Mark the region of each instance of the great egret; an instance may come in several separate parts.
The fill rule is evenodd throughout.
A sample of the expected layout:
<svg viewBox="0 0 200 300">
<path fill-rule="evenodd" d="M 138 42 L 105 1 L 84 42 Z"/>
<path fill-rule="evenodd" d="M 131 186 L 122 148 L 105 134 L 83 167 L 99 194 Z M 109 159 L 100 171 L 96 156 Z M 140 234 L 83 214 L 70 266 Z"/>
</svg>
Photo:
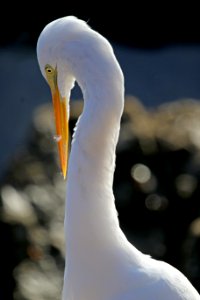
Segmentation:
<svg viewBox="0 0 200 300">
<path fill-rule="evenodd" d="M 37 54 L 40 68 L 51 89 L 54 107 L 57 137 L 61 166 L 65 178 L 67 172 L 67 196 L 65 216 L 66 262 L 63 291 L 63 300 L 179 300 L 195 300 L 200 299 L 199 294 L 184 275 L 172 266 L 164 262 L 155 260 L 142 253 L 129 243 L 119 225 L 112 188 L 115 163 L 115 150 L 118 139 L 120 127 L 120 121 L 124 104 L 124 81 L 123 74 L 114 54 L 111 46 L 105 38 L 90 28 L 84 21 L 72 16 L 68 16 L 56 20 L 48 24 L 43 30 L 39 37 L 37 45 Z M 68 170 L 67 171 L 68 152 L 68 124 L 70 92 L 74 84 L 75 79 L 81 88 L 84 99 L 84 108 L 77 124 L 73 138 Z"/>
</svg>

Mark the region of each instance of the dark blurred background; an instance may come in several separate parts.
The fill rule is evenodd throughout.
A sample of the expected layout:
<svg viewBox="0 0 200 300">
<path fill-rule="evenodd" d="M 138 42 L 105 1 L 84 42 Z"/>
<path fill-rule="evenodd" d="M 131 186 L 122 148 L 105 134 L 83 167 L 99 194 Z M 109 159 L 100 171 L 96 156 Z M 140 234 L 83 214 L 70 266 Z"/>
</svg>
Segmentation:
<svg viewBox="0 0 200 300">
<path fill-rule="evenodd" d="M 169 2 L 157 3 L 146 3 L 145 1 L 135 2 L 127 2 L 110 4 L 105 2 L 70 2 L 66 3 L 60 1 L 53 4 L 45 2 L 31 2 L 23 3 L 19 0 L 16 5 L 11 6 L 9 2 L 6 2 L 1 12 L 1 45 L 12 44 L 18 42 L 25 45 L 35 46 L 38 36 L 44 26 L 51 21 L 57 18 L 67 15 L 74 15 L 87 21 L 95 29 L 99 31 L 109 39 L 122 44 L 142 48 L 153 48 L 166 46 L 170 44 L 185 43 L 183 44 L 195 43 L 199 43 L 200 39 L 199 34 L 199 24 L 198 5 L 193 2 L 178 5 L 170 4 Z"/>
<path fill-rule="evenodd" d="M 121 226 L 131 242 L 142 251 L 172 264 L 184 273 L 200 292 L 200 196 L 200 55 L 199 8 L 192 2 L 179 5 L 167 3 L 156 4 L 141 2 L 127 2 L 110 4 L 101 2 L 41 2 L 5 3 L 1 13 L 0 61 L 1 65 L 0 80 L 1 93 L 0 112 L 0 178 L 1 182 L 0 199 L 0 299 L 30 300 L 35 299 L 60 299 L 64 264 L 63 219 L 63 212 L 65 193 L 65 183 L 60 176 L 55 143 L 53 142 L 54 128 L 52 122 L 50 93 L 46 84 L 39 71 L 35 50 L 38 36 L 45 25 L 54 19 L 67 15 L 74 15 L 87 21 L 89 25 L 107 38 L 112 44 L 125 76 L 126 88 L 126 103 L 117 155 L 114 189 Z M 72 129 L 81 111 L 82 101 L 72 101 L 70 129 Z M 81 99 L 80 91 L 77 86 L 72 95 L 73 100 Z"/>
</svg>

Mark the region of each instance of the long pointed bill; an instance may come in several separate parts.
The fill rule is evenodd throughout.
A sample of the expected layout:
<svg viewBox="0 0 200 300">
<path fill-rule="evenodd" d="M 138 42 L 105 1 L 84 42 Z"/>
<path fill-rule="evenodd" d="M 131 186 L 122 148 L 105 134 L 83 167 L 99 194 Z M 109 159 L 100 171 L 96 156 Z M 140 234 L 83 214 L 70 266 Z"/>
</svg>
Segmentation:
<svg viewBox="0 0 200 300">
<path fill-rule="evenodd" d="M 67 169 L 68 163 L 68 148 L 69 136 L 68 121 L 68 117 L 67 102 L 65 98 L 62 98 L 60 94 L 57 85 L 53 91 L 52 89 L 52 95 L 54 111 L 55 120 L 56 128 L 56 140 L 58 144 L 58 148 L 60 161 L 61 168 L 64 178 L 66 178 Z"/>
</svg>

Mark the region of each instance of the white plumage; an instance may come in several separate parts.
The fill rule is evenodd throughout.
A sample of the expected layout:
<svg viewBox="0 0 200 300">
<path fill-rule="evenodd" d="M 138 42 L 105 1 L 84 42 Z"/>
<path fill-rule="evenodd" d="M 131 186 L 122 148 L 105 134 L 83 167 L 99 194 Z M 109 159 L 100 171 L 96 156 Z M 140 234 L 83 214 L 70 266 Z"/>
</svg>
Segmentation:
<svg viewBox="0 0 200 300">
<path fill-rule="evenodd" d="M 42 73 L 46 79 L 45 66 L 48 65 L 57 70 L 57 83 L 61 96 L 69 98 L 75 79 L 81 88 L 84 99 L 84 108 L 73 137 L 67 177 L 67 194 L 65 218 L 66 248 L 66 262 L 63 291 L 63 300 L 180 300 L 198 300 L 200 296 L 184 275 L 167 263 L 155 260 L 137 250 L 134 246 L 130 244 L 121 230 L 119 225 L 112 188 L 115 163 L 115 150 L 120 128 L 120 121 L 124 104 L 124 78 L 111 46 L 106 39 L 89 27 L 85 22 L 74 17 L 68 16 L 54 21 L 46 26 L 39 37 L 37 47 L 38 62 Z"/>
</svg>

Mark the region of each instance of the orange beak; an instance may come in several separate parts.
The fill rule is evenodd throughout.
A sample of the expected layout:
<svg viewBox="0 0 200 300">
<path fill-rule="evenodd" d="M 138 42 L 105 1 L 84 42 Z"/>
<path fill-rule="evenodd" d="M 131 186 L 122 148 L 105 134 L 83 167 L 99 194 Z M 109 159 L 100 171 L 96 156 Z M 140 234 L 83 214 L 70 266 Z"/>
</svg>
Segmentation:
<svg viewBox="0 0 200 300">
<path fill-rule="evenodd" d="M 66 99 L 61 97 L 58 87 L 56 85 L 56 87 L 52 92 L 52 97 L 53 103 L 54 113 L 56 128 L 56 139 L 58 146 L 59 155 L 61 168 L 64 179 L 66 178 L 67 169 L 68 165 L 68 147 L 69 139 L 68 118 L 67 103 Z"/>
<path fill-rule="evenodd" d="M 48 63 L 45 67 L 46 78 L 50 87 L 52 96 L 53 103 L 54 113 L 56 128 L 56 140 L 58 144 L 58 148 L 61 168 L 64 178 L 65 179 L 66 178 L 68 162 L 68 144 L 69 136 L 68 121 L 68 117 L 67 102 L 65 97 L 61 97 L 58 86 L 57 79 L 57 67 L 54 68 L 50 65 Z"/>
</svg>

